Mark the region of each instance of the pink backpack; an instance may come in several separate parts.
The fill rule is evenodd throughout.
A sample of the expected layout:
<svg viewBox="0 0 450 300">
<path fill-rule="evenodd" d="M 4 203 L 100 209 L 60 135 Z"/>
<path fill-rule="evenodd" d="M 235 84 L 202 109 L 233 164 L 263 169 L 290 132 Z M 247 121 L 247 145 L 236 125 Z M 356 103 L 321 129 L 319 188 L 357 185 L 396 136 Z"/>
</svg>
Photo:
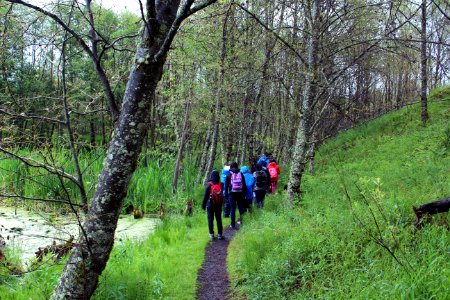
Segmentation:
<svg viewBox="0 0 450 300">
<path fill-rule="evenodd" d="M 241 172 L 234 173 L 230 171 L 231 177 L 231 192 L 242 192 L 243 183 L 242 180 L 242 176 Z"/>
</svg>

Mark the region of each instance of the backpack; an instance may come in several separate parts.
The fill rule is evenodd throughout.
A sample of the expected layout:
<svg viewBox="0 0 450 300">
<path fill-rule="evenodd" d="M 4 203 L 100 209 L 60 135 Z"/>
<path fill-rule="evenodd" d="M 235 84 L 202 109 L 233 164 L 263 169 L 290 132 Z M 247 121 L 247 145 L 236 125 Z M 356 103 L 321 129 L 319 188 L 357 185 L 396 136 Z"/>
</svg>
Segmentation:
<svg viewBox="0 0 450 300">
<path fill-rule="evenodd" d="M 265 172 L 261 170 L 262 171 L 256 171 L 255 174 L 256 187 L 261 188 L 265 188 L 266 185 L 266 181 L 267 177 Z"/>
<path fill-rule="evenodd" d="M 215 184 L 212 182 L 210 182 L 211 187 L 210 188 L 210 202 L 212 205 L 216 205 L 218 206 L 222 205 L 223 199 L 224 198 L 222 188 L 222 184 L 223 183 L 219 182 Z"/>
<path fill-rule="evenodd" d="M 230 171 L 231 177 L 231 192 L 242 192 L 243 187 L 242 176 L 241 172 L 234 173 Z"/>
<path fill-rule="evenodd" d="M 268 170 L 270 174 L 270 177 L 272 181 L 277 181 L 278 179 L 278 173 L 276 168 L 274 167 L 270 168 Z"/>
</svg>

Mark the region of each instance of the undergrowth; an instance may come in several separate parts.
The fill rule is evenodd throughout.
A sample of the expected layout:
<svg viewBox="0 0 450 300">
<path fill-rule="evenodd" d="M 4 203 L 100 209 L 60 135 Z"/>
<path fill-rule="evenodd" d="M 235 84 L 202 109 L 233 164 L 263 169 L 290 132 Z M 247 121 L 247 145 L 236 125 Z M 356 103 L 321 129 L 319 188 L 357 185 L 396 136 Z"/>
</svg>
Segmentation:
<svg viewBox="0 0 450 300">
<path fill-rule="evenodd" d="M 421 125 L 419 105 L 409 106 L 344 133 L 320 147 L 316 157 L 316 176 L 304 175 L 302 184 L 303 198 L 295 209 L 287 209 L 283 204 L 283 196 L 269 197 L 265 209 L 254 214 L 230 244 L 228 263 L 232 285 L 236 293 L 236 298 L 255 299 L 401 299 L 450 299 L 449 216 L 447 213 L 436 215 L 419 231 L 412 225 L 416 221 L 411 207 L 441 199 L 450 195 L 450 183 L 448 178 L 450 125 L 449 120 L 449 100 L 429 104 L 430 120 L 426 127 Z"/>
</svg>

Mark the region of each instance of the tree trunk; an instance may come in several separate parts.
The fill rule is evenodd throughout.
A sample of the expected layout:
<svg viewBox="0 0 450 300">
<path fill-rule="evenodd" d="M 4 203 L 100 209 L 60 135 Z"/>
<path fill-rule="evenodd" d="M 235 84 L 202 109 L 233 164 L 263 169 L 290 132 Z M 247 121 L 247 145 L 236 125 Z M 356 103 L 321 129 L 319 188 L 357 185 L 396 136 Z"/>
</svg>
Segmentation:
<svg viewBox="0 0 450 300">
<path fill-rule="evenodd" d="M 223 23 L 222 42 L 222 46 L 220 60 L 219 80 L 216 95 L 216 103 L 214 113 L 213 123 L 214 129 L 212 135 L 212 139 L 210 151 L 206 171 L 204 175 L 203 184 L 206 184 L 209 178 L 209 175 L 213 169 L 214 165 L 219 135 L 220 114 L 221 108 L 221 104 L 222 90 L 224 81 L 225 67 L 226 50 L 227 34 L 227 23 L 229 15 L 230 10 L 229 9 L 224 17 Z"/>
<path fill-rule="evenodd" d="M 300 193 L 301 177 L 304 171 L 306 155 L 308 151 L 308 145 L 312 115 L 312 111 L 311 107 L 316 95 L 316 75 L 317 69 L 316 65 L 317 59 L 318 36 L 319 26 L 318 22 L 320 5 L 320 0 L 313 0 L 312 2 L 311 15 L 309 24 L 311 35 L 309 39 L 307 64 L 308 62 L 308 72 L 307 72 L 302 105 L 302 115 L 298 129 L 292 161 L 287 192 L 287 203 L 289 206 L 293 206 L 295 197 L 301 194 Z"/>
<path fill-rule="evenodd" d="M 421 7 L 422 12 L 421 27 L 421 117 L 423 125 L 425 125 L 429 118 L 427 106 L 427 85 L 428 81 L 427 58 L 427 42 L 426 13 L 426 9 L 427 1 L 423 0 Z"/>
<path fill-rule="evenodd" d="M 178 181 L 180 170 L 181 165 L 183 158 L 183 154 L 185 147 L 188 133 L 189 123 L 190 104 L 190 100 L 189 98 L 185 106 L 185 111 L 183 129 L 181 136 L 180 143 L 177 155 L 176 165 L 175 167 L 172 187 L 172 191 L 175 195 L 177 193 Z"/>
<path fill-rule="evenodd" d="M 167 1 L 148 1 L 147 8 L 148 22 L 145 23 L 140 45 L 137 50 L 135 60 L 124 95 L 122 108 L 105 160 L 104 165 L 89 210 L 82 227 L 83 233 L 74 247 L 70 256 L 67 261 L 59 282 L 52 295 L 52 299 L 89 299 L 96 289 L 99 276 L 105 267 L 114 243 L 114 237 L 121 206 L 127 192 L 132 175 L 137 165 L 137 160 L 142 148 L 142 144 L 147 134 L 149 121 L 149 111 L 157 84 L 161 78 L 167 51 L 182 20 L 192 12 L 188 10 L 194 1 L 187 1 L 176 17 L 180 2 L 179 0 Z"/>
<path fill-rule="evenodd" d="M 92 148 L 95 148 L 96 146 L 96 135 L 95 124 L 93 120 L 90 120 L 90 144 Z"/>
</svg>

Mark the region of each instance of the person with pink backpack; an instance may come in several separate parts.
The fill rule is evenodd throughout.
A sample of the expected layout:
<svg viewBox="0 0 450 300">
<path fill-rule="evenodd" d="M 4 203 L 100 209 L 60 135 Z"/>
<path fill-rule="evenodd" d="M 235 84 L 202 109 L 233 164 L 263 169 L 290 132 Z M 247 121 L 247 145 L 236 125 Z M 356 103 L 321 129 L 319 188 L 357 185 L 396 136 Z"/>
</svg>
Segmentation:
<svg viewBox="0 0 450 300">
<path fill-rule="evenodd" d="M 270 175 L 271 187 L 271 191 L 274 195 L 275 194 L 277 186 L 279 174 L 280 174 L 280 170 L 279 166 L 276 161 L 277 160 L 272 159 L 268 165 L 267 169 L 268 169 Z"/>
<path fill-rule="evenodd" d="M 228 198 L 230 202 L 230 213 L 231 223 L 230 227 L 234 229 L 236 228 L 236 205 L 239 210 L 240 220 L 240 224 L 242 221 L 242 217 L 245 212 L 244 199 L 245 194 L 246 196 L 246 188 L 245 177 L 240 171 L 236 162 L 232 162 L 230 165 L 230 170 L 227 176 L 225 186 L 225 198 Z"/>
</svg>

